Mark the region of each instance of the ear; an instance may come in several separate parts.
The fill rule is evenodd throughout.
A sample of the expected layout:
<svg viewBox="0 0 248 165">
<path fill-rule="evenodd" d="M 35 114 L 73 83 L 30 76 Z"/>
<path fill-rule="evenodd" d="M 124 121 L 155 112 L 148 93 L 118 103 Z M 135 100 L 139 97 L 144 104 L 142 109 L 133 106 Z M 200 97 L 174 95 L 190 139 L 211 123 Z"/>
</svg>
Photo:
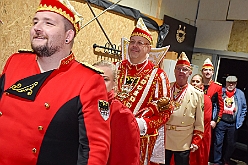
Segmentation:
<svg viewBox="0 0 248 165">
<path fill-rule="evenodd" d="M 148 53 L 150 53 L 151 49 L 151 45 L 148 45 Z"/>
<path fill-rule="evenodd" d="M 68 42 L 69 43 L 73 40 L 75 35 L 75 31 L 71 29 L 67 31 L 66 34 L 66 39 Z"/>
<path fill-rule="evenodd" d="M 192 70 L 190 70 L 189 75 L 193 74 L 192 73 Z"/>
</svg>

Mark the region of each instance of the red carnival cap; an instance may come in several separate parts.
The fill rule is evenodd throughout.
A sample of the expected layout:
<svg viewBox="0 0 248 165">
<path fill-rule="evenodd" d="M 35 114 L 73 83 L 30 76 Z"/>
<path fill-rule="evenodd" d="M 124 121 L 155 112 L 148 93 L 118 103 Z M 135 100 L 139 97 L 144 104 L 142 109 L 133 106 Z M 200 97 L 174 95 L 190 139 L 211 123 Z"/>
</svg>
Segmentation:
<svg viewBox="0 0 248 165">
<path fill-rule="evenodd" d="M 75 11 L 74 7 L 70 4 L 68 0 L 41 0 L 41 1 L 37 10 L 37 12 L 44 11 L 49 11 L 57 13 L 61 15 L 71 22 L 75 29 L 75 30 L 77 34 L 80 30 L 82 26 L 82 20 L 83 20 L 82 16 Z"/>
<path fill-rule="evenodd" d="M 150 32 L 147 28 L 145 24 L 146 23 L 144 23 L 142 18 L 139 18 L 136 26 L 131 35 L 131 37 L 134 36 L 140 36 L 146 38 L 152 45 L 152 37 Z"/>
<path fill-rule="evenodd" d="M 191 68 L 190 62 L 185 53 L 186 52 L 182 52 L 179 57 L 177 61 L 176 66 L 178 65 L 182 65 L 189 66 Z"/>
<path fill-rule="evenodd" d="M 214 67 L 210 59 L 208 57 L 204 62 L 202 68 L 203 69 L 214 69 Z"/>
</svg>

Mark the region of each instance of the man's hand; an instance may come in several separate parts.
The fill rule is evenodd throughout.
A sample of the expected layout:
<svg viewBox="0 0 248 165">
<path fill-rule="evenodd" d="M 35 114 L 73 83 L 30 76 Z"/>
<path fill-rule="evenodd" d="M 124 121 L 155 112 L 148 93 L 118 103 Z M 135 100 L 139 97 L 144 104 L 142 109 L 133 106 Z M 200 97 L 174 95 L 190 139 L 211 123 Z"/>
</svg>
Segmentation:
<svg viewBox="0 0 248 165">
<path fill-rule="evenodd" d="M 210 124 L 213 129 L 215 128 L 216 124 L 216 122 L 215 121 L 211 121 Z"/>
<path fill-rule="evenodd" d="M 190 148 L 191 152 L 195 152 L 198 148 L 198 146 L 194 144 L 191 144 Z"/>
</svg>

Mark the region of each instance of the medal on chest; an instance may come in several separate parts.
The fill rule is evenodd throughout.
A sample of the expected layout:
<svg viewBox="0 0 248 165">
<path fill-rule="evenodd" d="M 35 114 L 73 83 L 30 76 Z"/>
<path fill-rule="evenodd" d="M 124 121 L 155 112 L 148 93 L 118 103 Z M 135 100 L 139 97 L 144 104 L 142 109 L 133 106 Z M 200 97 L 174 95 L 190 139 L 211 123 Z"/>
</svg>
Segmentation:
<svg viewBox="0 0 248 165">
<path fill-rule="evenodd" d="M 132 91 L 137 84 L 139 80 L 139 77 L 133 77 L 127 76 L 124 81 L 124 83 L 123 85 L 122 83 L 121 90 L 118 94 L 118 96 L 122 99 L 124 99 L 128 97 L 130 92 Z"/>
<path fill-rule="evenodd" d="M 182 102 L 187 90 L 188 84 L 184 85 L 186 86 L 181 87 L 177 87 L 176 83 L 174 83 L 173 87 L 171 89 L 171 94 L 173 105 L 174 103 L 175 110 L 179 109 L 182 103 Z"/>
</svg>

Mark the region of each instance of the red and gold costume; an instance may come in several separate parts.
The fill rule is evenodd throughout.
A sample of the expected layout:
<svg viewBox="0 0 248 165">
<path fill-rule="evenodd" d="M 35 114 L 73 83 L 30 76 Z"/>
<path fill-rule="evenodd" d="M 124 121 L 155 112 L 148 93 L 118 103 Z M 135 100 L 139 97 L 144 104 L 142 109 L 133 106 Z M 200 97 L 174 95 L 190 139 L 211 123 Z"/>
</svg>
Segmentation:
<svg viewBox="0 0 248 165">
<path fill-rule="evenodd" d="M 222 97 L 222 85 L 219 83 L 212 80 L 211 80 L 208 85 L 204 85 L 204 93 L 211 99 L 212 103 L 212 121 L 218 122 L 221 119 L 224 107 L 224 103 Z"/>
<path fill-rule="evenodd" d="M 30 53 L 18 53 L 11 56 L 8 60 L 0 79 L 0 138 L 0 165 L 65 165 L 88 164 L 95 165 L 106 164 L 108 159 L 110 144 L 110 130 L 109 111 L 105 84 L 101 76 L 97 72 L 85 65 L 81 64 L 74 59 L 73 53 L 61 60 L 60 66 L 56 69 L 41 73 L 40 69 L 37 62 L 37 55 Z"/>
<path fill-rule="evenodd" d="M 125 105 L 131 110 L 136 117 L 141 119 L 145 122 L 146 128 L 141 134 L 141 164 L 146 164 L 147 160 L 149 160 L 153 149 L 154 144 L 156 140 L 157 133 L 157 129 L 165 123 L 169 118 L 171 112 L 170 110 L 164 111 L 159 111 L 155 102 L 162 97 L 169 97 L 170 93 L 169 82 L 166 73 L 161 69 L 155 66 L 154 64 L 147 60 L 140 64 L 135 65 L 130 63 L 128 60 L 125 60 L 117 64 L 118 70 L 117 69 L 118 81 L 118 93 L 117 98 Z"/>
<path fill-rule="evenodd" d="M 111 142 L 109 158 L 107 165 L 139 165 L 140 152 L 140 132 L 135 118 L 131 111 L 118 100 L 114 98 L 114 92 L 112 91 L 108 93 L 108 97 L 109 101 L 111 114 L 110 115 L 111 123 L 110 121 L 111 127 Z"/>
<path fill-rule="evenodd" d="M 212 115 L 212 103 L 210 99 L 207 95 L 204 95 L 204 133 L 203 138 L 198 150 L 195 151 L 190 153 L 190 165 L 208 165 L 210 149 L 211 139 L 211 128 L 210 123 Z"/>
</svg>

